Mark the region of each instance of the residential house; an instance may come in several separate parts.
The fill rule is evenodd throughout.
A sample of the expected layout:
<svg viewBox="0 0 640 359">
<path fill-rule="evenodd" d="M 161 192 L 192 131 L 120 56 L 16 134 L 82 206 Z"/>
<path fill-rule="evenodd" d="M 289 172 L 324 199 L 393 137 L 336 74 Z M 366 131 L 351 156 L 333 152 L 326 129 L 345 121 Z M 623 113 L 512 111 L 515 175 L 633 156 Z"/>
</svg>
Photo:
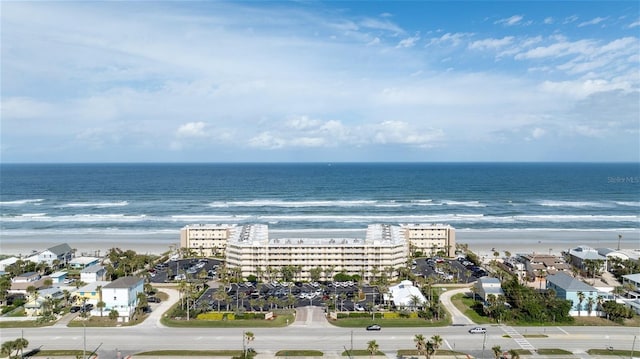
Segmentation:
<svg viewBox="0 0 640 359">
<path fill-rule="evenodd" d="M 31 300 L 24 305 L 26 316 L 38 316 L 44 314 L 45 308 L 48 304 L 50 310 L 52 307 L 52 300 L 62 299 L 64 296 L 64 294 L 59 287 L 52 287 L 39 290 L 37 297 Z"/>
<path fill-rule="evenodd" d="M 104 311 L 107 313 L 114 309 L 118 312 L 120 321 L 127 322 L 133 314 L 138 304 L 138 294 L 143 292 L 144 279 L 142 278 L 131 276 L 127 276 L 116 279 L 102 288 L 102 296 L 105 303 L 105 307 Z"/>
<path fill-rule="evenodd" d="M 80 273 L 80 280 L 85 283 L 90 283 L 98 281 L 104 281 L 106 273 L 106 269 L 101 265 L 93 265 L 83 269 Z"/>
<path fill-rule="evenodd" d="M 572 249 L 568 252 L 570 263 L 581 270 L 586 272 L 590 270 L 588 264 L 590 262 L 597 262 L 598 264 L 597 268 L 595 268 L 597 273 L 601 273 L 603 271 L 607 268 L 607 257 L 604 256 L 598 253 L 596 249 L 586 246 L 580 246 Z"/>
<path fill-rule="evenodd" d="M 76 269 L 83 269 L 100 263 L 100 258 L 82 256 L 84 257 L 77 257 L 70 261 L 69 264 L 71 268 Z"/>
<path fill-rule="evenodd" d="M 73 256 L 73 250 L 68 244 L 64 243 L 49 248 L 42 251 L 38 252 L 28 257 L 27 260 L 37 263 L 43 262 L 50 266 L 52 266 L 57 259 L 60 266 L 67 265 L 71 260 Z"/>
<path fill-rule="evenodd" d="M 423 307 L 426 302 L 426 299 L 419 289 L 420 288 L 414 287 L 412 282 L 408 280 L 405 280 L 394 286 L 390 286 L 388 289 L 388 293 L 384 294 L 385 301 L 391 301 L 396 308 L 415 308 L 415 304 L 418 307 Z"/>
<path fill-rule="evenodd" d="M 6 270 L 6 267 L 11 265 L 15 263 L 19 260 L 17 257 L 10 257 L 0 260 L 0 275 L 4 275 Z"/>
<path fill-rule="evenodd" d="M 606 293 L 599 293 L 597 289 L 579 280 L 564 272 L 560 272 L 546 277 L 546 290 L 554 289 L 556 297 L 567 300 L 572 301 L 572 306 L 569 314 L 573 316 L 577 316 L 597 315 L 596 310 L 598 296 L 606 296 Z M 580 301 L 580 294 L 585 295 Z M 591 310 L 589 307 L 591 304 Z"/>
<path fill-rule="evenodd" d="M 624 275 L 622 277 L 622 282 L 623 286 L 627 284 L 628 284 L 633 287 L 633 291 L 638 292 L 640 292 L 640 273 L 636 273 L 632 274 Z"/>
<path fill-rule="evenodd" d="M 501 283 L 499 279 L 485 276 L 478 279 L 474 286 L 476 296 L 480 297 L 484 302 L 487 302 L 488 296 L 492 294 L 496 296 L 496 297 L 505 295 L 501 287 Z"/>
<path fill-rule="evenodd" d="M 541 279 L 548 275 L 552 275 L 557 273 L 570 271 L 570 266 L 560 257 L 554 255 L 535 253 L 530 254 L 523 254 L 518 256 L 518 261 L 524 264 L 524 268 L 527 276 L 530 280 Z"/>
<path fill-rule="evenodd" d="M 32 286 L 37 290 L 39 290 L 44 287 L 44 283 L 45 279 L 39 273 L 35 272 L 29 272 L 18 275 L 11 279 L 11 286 L 8 292 L 11 293 L 16 293 L 27 294 L 27 289 Z"/>
<path fill-rule="evenodd" d="M 100 300 L 100 290 L 99 286 L 103 288 L 111 282 L 105 281 L 94 281 L 87 284 L 79 288 L 75 292 L 77 298 L 76 302 L 81 303 L 83 302 L 93 304 L 95 307 Z"/>
<path fill-rule="evenodd" d="M 65 271 L 57 271 L 47 276 L 52 279 L 52 283 L 54 286 L 58 284 L 63 284 L 66 279 L 67 275 L 67 272 Z"/>
</svg>

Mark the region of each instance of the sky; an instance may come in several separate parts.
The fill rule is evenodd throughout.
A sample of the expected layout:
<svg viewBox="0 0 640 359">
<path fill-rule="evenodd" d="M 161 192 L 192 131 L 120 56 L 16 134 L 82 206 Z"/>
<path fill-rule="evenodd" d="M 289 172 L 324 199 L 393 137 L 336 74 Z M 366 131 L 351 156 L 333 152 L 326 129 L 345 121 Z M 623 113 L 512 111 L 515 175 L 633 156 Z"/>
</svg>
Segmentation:
<svg viewBox="0 0 640 359">
<path fill-rule="evenodd" d="M 498 1 L 336 1 L 301 1 L 285 2 L 273 1 L 107 2 L 1 2 L 0 162 L 373 162 L 580 161 L 601 162 L 640 161 L 640 1 Z"/>
</svg>

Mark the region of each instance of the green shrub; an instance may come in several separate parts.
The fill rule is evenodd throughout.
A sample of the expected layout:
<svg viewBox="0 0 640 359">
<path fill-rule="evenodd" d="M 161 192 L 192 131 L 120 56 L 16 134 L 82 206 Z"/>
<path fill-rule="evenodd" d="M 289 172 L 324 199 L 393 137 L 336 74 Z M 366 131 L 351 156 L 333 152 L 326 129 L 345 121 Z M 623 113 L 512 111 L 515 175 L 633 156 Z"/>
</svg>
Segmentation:
<svg viewBox="0 0 640 359">
<path fill-rule="evenodd" d="M 219 321 L 223 320 L 224 316 L 224 313 L 218 312 L 209 312 L 207 313 L 202 313 L 197 316 L 198 321 L 199 320 L 210 320 Z"/>
</svg>

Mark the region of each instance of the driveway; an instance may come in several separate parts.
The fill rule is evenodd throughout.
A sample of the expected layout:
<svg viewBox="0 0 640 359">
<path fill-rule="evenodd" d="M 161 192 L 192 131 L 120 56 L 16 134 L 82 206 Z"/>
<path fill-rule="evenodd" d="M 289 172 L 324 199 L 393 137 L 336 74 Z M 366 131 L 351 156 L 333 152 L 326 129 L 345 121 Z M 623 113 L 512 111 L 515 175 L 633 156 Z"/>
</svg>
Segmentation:
<svg viewBox="0 0 640 359">
<path fill-rule="evenodd" d="M 156 307 L 153 310 L 145 320 L 141 323 L 136 326 L 138 327 L 151 328 L 155 328 L 164 327 L 160 321 L 164 313 L 170 309 L 172 305 L 176 303 L 179 299 L 179 293 L 176 289 L 164 288 L 157 288 L 157 290 L 168 295 L 168 299 L 163 301 Z"/>
<path fill-rule="evenodd" d="M 455 307 L 451 301 L 451 297 L 459 293 L 466 293 L 470 291 L 468 287 L 444 291 L 440 296 L 440 300 L 442 304 L 448 310 L 452 317 L 452 325 L 471 325 L 476 324 L 467 317 Z"/>
</svg>

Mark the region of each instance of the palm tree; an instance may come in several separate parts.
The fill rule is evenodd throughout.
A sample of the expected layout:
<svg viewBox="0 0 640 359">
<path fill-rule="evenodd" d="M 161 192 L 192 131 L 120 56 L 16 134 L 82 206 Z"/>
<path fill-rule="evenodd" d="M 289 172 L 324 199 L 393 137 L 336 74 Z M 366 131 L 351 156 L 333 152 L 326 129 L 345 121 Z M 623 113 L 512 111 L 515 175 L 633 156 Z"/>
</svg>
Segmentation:
<svg viewBox="0 0 640 359">
<path fill-rule="evenodd" d="M 590 316 L 595 304 L 596 304 L 596 300 L 591 296 L 588 298 L 587 299 L 586 306 L 588 313 L 589 317 Z"/>
<path fill-rule="evenodd" d="M 419 355 L 424 355 L 428 359 L 426 348 L 426 338 L 421 334 L 416 334 L 414 337 L 414 343 L 415 343 L 418 354 Z"/>
<path fill-rule="evenodd" d="M 14 341 L 14 350 L 16 350 L 16 352 L 20 351 L 20 357 L 24 357 L 23 353 L 24 349 L 28 347 L 29 343 L 27 339 L 23 338 L 19 338 L 15 340 Z"/>
<path fill-rule="evenodd" d="M 244 358 L 246 359 L 247 355 L 247 345 L 255 339 L 254 333 L 249 331 L 243 333 L 243 350 Z"/>
<path fill-rule="evenodd" d="M 520 359 L 520 356 L 517 350 L 516 349 L 512 349 L 508 351 L 509 355 L 510 355 L 511 359 Z"/>
<path fill-rule="evenodd" d="M 367 343 L 368 345 L 367 350 L 370 354 L 370 358 L 371 357 L 376 354 L 379 348 L 379 346 L 376 342 L 375 340 L 372 340 Z"/>
<path fill-rule="evenodd" d="M 14 341 L 7 341 L 3 342 L 1 347 L 0 350 L 0 354 L 4 357 L 9 357 L 12 353 L 14 349 Z"/>
<path fill-rule="evenodd" d="M 578 302 L 578 308 L 577 306 L 578 312 L 578 316 L 580 316 L 582 305 L 583 300 L 584 302 L 585 296 L 584 292 L 580 291 L 577 292 Z"/>
<path fill-rule="evenodd" d="M 436 351 L 442 346 L 443 341 L 442 337 L 436 334 L 431 337 L 430 340 L 433 344 L 433 353 L 434 357 L 436 355 Z"/>
<path fill-rule="evenodd" d="M 495 359 L 499 359 L 502 353 L 501 347 L 498 345 L 496 345 L 491 348 L 493 352 Z"/>
<path fill-rule="evenodd" d="M 100 285 L 96 287 L 97 293 L 98 291 L 99 299 L 97 305 L 98 308 L 100 308 L 100 316 L 102 319 L 103 315 L 103 308 L 104 308 L 106 304 L 103 302 L 102 291 L 102 286 Z"/>
</svg>

